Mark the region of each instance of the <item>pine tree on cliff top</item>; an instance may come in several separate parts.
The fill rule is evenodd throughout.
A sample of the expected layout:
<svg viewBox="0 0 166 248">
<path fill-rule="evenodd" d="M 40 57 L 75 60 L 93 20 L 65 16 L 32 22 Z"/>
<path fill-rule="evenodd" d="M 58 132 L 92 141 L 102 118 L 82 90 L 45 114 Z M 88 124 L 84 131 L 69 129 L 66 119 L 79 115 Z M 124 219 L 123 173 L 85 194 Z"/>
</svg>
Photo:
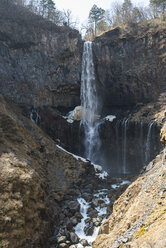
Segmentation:
<svg viewBox="0 0 166 248">
<path fill-rule="evenodd" d="M 97 23 L 101 20 L 103 19 L 105 11 L 104 9 L 100 8 L 96 5 L 93 5 L 93 6 L 90 11 L 89 16 L 89 20 L 90 22 L 94 22 L 94 23 L 95 37 L 96 35 L 96 31 Z"/>
</svg>

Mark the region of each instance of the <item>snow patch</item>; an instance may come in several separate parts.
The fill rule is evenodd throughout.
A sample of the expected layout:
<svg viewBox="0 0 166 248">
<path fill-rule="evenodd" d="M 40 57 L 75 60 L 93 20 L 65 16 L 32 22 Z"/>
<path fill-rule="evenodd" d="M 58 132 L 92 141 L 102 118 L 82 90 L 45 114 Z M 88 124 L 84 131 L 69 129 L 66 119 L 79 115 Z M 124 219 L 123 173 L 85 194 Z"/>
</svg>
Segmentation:
<svg viewBox="0 0 166 248">
<path fill-rule="evenodd" d="M 98 177 L 104 180 L 108 175 L 109 174 L 105 171 L 102 172 L 102 167 L 99 165 L 92 163 L 91 163 L 94 167 L 96 174 Z M 78 156 L 74 154 L 69 152 L 62 147 L 58 145 L 56 145 L 57 147 L 68 154 L 72 155 L 75 159 L 80 160 L 86 163 L 90 162 L 92 162 L 80 156 Z"/>
<path fill-rule="evenodd" d="M 114 189 L 116 189 L 126 184 L 130 184 L 131 182 L 127 180 L 123 180 L 121 183 L 117 184 L 113 184 L 110 186 Z"/>
<path fill-rule="evenodd" d="M 104 118 L 104 119 L 111 122 L 115 119 L 116 119 L 116 116 L 112 115 L 109 115 Z"/>
<path fill-rule="evenodd" d="M 102 167 L 99 165 L 92 163 L 91 164 L 93 165 L 96 172 L 98 171 L 102 171 Z"/>
<path fill-rule="evenodd" d="M 62 147 L 58 145 L 56 145 L 58 148 L 67 153 L 71 155 L 76 159 L 79 160 L 79 159 L 84 162 L 86 163 L 89 161 L 85 159 L 86 158 L 81 157 L 69 152 Z"/>
<path fill-rule="evenodd" d="M 104 180 L 108 175 L 109 174 L 105 171 L 102 171 L 102 167 L 99 165 L 92 163 L 91 163 L 94 167 L 96 174 L 98 177 Z"/>
<path fill-rule="evenodd" d="M 96 173 L 96 175 L 100 178 L 104 180 L 104 178 L 105 180 L 107 176 L 108 178 L 108 173 L 105 171 L 104 171 L 100 173 Z"/>
<path fill-rule="evenodd" d="M 80 106 L 78 106 L 74 108 L 75 109 L 71 111 L 66 115 L 68 116 L 62 116 L 68 123 L 72 123 L 76 120 L 81 120 L 82 114 L 82 107 Z"/>
</svg>

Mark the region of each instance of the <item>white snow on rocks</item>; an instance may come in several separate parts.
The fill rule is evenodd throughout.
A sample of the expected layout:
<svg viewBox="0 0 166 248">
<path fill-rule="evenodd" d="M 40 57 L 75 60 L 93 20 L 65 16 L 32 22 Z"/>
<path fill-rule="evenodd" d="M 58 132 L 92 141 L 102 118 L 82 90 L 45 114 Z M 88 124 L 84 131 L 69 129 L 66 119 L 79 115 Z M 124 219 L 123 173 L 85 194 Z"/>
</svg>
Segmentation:
<svg viewBox="0 0 166 248">
<path fill-rule="evenodd" d="M 89 161 L 85 159 L 86 158 L 81 157 L 69 152 L 62 147 L 58 145 L 56 145 L 58 148 L 67 153 L 71 155 L 76 159 L 79 160 L 79 159 L 84 162 L 86 163 Z"/>
<path fill-rule="evenodd" d="M 116 189 L 126 184 L 130 184 L 131 182 L 127 180 L 123 180 L 121 183 L 117 184 L 113 184 L 110 186 L 114 189 Z"/>
<path fill-rule="evenodd" d="M 102 167 L 99 165 L 97 165 L 93 163 L 90 163 L 93 165 L 96 172 L 96 174 L 99 178 L 105 180 L 108 175 L 109 174 L 105 171 L 102 171 Z M 56 145 L 58 148 L 67 153 L 71 155 L 76 159 L 79 160 L 79 159 L 84 162 L 86 162 L 84 163 L 91 162 L 86 159 L 80 156 L 78 156 L 74 154 L 69 152 L 62 147 L 58 145 Z"/>
<path fill-rule="evenodd" d="M 109 115 L 104 118 L 104 119 L 111 122 L 117 117 L 113 115 Z"/>
</svg>

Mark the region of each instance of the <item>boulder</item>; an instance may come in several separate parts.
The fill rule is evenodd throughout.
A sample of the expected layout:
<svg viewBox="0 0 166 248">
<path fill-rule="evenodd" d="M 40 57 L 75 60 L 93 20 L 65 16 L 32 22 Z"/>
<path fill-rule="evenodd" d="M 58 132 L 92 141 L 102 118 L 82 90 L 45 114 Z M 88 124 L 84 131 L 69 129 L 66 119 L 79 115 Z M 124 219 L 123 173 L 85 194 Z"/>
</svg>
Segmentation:
<svg viewBox="0 0 166 248">
<path fill-rule="evenodd" d="M 78 201 L 69 201 L 68 204 L 68 208 L 70 209 L 71 213 L 75 214 L 75 213 L 80 211 L 80 203 L 79 205 Z"/>
<path fill-rule="evenodd" d="M 83 246 L 88 246 L 88 241 L 86 239 L 82 239 L 81 241 L 80 239 L 80 244 Z"/>
<path fill-rule="evenodd" d="M 88 236 L 89 236 L 93 235 L 94 227 L 92 220 L 91 222 L 88 222 L 85 227 L 84 230 L 85 234 Z"/>
<path fill-rule="evenodd" d="M 68 245 L 65 243 L 60 243 L 59 246 L 61 248 L 68 248 Z"/>
<path fill-rule="evenodd" d="M 61 244 L 59 243 L 65 243 L 66 239 L 66 237 L 65 236 L 61 236 L 57 239 L 57 243 Z"/>
<path fill-rule="evenodd" d="M 79 240 L 78 236 L 73 232 L 71 232 L 70 235 L 71 242 L 74 244 L 77 244 Z"/>
</svg>

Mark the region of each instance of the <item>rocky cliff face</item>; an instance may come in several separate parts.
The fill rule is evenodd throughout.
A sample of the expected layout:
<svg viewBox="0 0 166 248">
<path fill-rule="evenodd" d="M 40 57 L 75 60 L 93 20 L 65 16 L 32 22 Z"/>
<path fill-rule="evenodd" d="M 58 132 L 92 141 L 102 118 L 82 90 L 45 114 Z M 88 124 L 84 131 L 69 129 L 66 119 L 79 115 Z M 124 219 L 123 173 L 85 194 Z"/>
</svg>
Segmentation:
<svg viewBox="0 0 166 248">
<path fill-rule="evenodd" d="M 143 248 L 147 248 L 151 247 L 158 248 L 162 248 L 166 246 L 166 239 L 165 237 L 166 231 L 165 227 L 166 225 L 166 160 L 165 151 L 164 151 L 153 160 L 146 168 L 146 172 L 139 176 L 137 180 L 134 181 L 120 197 L 115 203 L 113 207 L 113 212 L 111 216 L 105 222 L 100 229 L 100 233 L 96 240 L 93 244 L 93 248 L 107 247 L 116 248 L 125 248 L 129 247 L 136 248 L 136 247 Z"/>
<path fill-rule="evenodd" d="M 166 123 L 165 123 L 161 130 L 161 141 L 164 147 L 166 148 Z"/>
<path fill-rule="evenodd" d="M 99 127 L 99 131 L 101 146 L 100 154 L 96 155 L 97 163 L 100 164 L 108 171 L 112 174 L 121 174 L 123 170 L 123 167 L 126 163 L 126 169 L 128 173 L 135 174 L 139 173 L 143 166 L 148 164 L 161 151 L 162 147 L 160 140 L 160 130 L 166 119 L 165 117 L 166 107 L 166 93 L 164 92 L 154 101 L 140 106 L 133 111 L 125 111 L 123 115 L 118 113 L 115 119 L 111 122 L 103 118 Z M 79 121 L 69 122 L 56 111 L 51 108 L 44 108 L 39 111 L 41 117 L 40 126 L 55 140 L 59 139 L 62 145 L 68 150 L 83 157 L 84 155 L 84 147 L 83 143 L 84 135 L 80 127 Z"/>
<path fill-rule="evenodd" d="M 65 27 L 59 27 L 52 23 L 45 20 L 41 17 L 33 14 L 19 6 L 7 6 L 1 3 L 0 10 L 0 79 L 0 90 L 2 94 L 9 97 L 18 103 L 34 106 L 34 107 L 45 105 L 71 107 L 79 104 L 79 92 L 80 74 L 82 47 L 82 42 L 80 34 L 75 30 Z"/>
<path fill-rule="evenodd" d="M 165 68 L 165 63 L 166 47 L 165 43 L 166 35 L 166 25 L 156 20 L 139 24 L 131 31 L 119 28 L 116 28 L 103 34 L 95 39 L 93 48 L 95 61 L 96 74 L 98 86 L 103 99 L 104 111 L 109 110 L 114 108 L 129 109 L 136 105 L 139 103 L 146 103 L 155 100 L 158 96 L 165 88 L 166 73 Z"/>
<path fill-rule="evenodd" d="M 21 110 L 11 102 L 6 102 L 0 95 L 0 190 L 1 194 L 0 203 L 0 247 L 4 248 L 41 247 L 47 247 L 47 243 L 48 237 L 52 235 L 53 229 L 53 223 L 57 228 L 61 219 L 60 215 L 61 211 L 61 204 L 64 199 L 70 199 L 70 192 L 72 187 L 72 200 L 74 192 L 74 185 L 81 185 L 84 181 L 85 175 L 90 175 L 93 170 L 89 163 L 85 163 L 75 158 L 71 155 L 58 148 L 53 140 L 47 136 L 44 132 L 28 119 L 21 115 Z"/>
</svg>

